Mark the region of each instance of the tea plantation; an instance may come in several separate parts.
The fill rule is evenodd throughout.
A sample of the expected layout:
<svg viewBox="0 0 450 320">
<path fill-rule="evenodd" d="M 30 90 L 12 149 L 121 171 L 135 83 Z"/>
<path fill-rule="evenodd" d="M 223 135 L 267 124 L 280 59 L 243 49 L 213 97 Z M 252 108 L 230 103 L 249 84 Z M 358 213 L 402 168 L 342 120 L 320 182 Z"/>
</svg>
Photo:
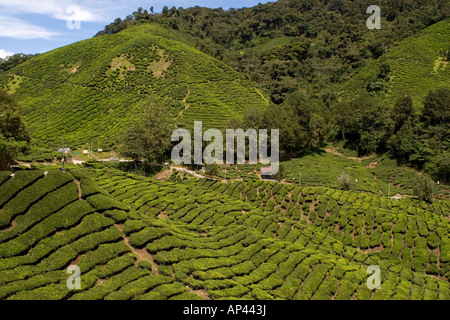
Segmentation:
<svg viewBox="0 0 450 320">
<path fill-rule="evenodd" d="M 6 172 L 0 174 L 0 299 L 298 299 L 450 299 L 450 204 L 446 201 L 437 201 L 432 205 L 414 200 L 389 200 L 375 193 L 346 191 L 325 187 L 303 187 L 259 180 L 221 181 L 198 179 L 180 172 L 173 173 L 167 182 L 122 172 L 102 166 L 73 168 L 65 174 L 49 166 L 46 172 L 39 170 L 16 172 L 13 178 Z M 369 265 L 378 265 L 381 270 L 381 289 L 372 291 L 366 286 Z M 81 270 L 81 289 L 68 289 L 66 282 L 70 275 L 66 271 L 69 265 L 78 265 Z"/>
<path fill-rule="evenodd" d="M 403 97 L 407 94 L 411 96 L 414 106 L 419 109 L 429 91 L 438 88 L 450 88 L 449 80 L 450 72 L 447 61 L 441 55 L 449 49 L 450 35 L 450 20 L 446 19 L 427 28 L 415 35 L 400 42 L 386 53 L 380 59 L 367 64 L 356 76 L 342 85 L 340 94 L 342 98 L 347 99 L 354 97 L 355 93 L 360 92 L 367 89 L 382 99 L 389 105 L 393 106 L 396 100 Z M 388 64 L 390 71 L 386 79 L 379 76 L 381 64 Z"/>
<path fill-rule="evenodd" d="M 195 49 L 191 38 L 179 32 L 167 30 L 160 26 L 148 24 L 134 27 L 117 34 L 89 39 L 42 54 L 0 75 L 0 86 L 14 95 L 23 106 L 26 122 L 38 147 L 60 147 L 62 136 L 72 148 L 92 142 L 104 148 L 114 145 L 121 136 L 125 128 L 135 121 L 143 106 L 153 103 L 164 105 L 172 116 L 175 125 L 191 127 L 194 121 L 203 121 L 204 127 L 223 128 L 230 117 L 241 119 L 245 109 L 254 106 L 263 109 L 267 107 L 269 101 L 258 88 L 243 76 L 221 62 Z"/>
</svg>

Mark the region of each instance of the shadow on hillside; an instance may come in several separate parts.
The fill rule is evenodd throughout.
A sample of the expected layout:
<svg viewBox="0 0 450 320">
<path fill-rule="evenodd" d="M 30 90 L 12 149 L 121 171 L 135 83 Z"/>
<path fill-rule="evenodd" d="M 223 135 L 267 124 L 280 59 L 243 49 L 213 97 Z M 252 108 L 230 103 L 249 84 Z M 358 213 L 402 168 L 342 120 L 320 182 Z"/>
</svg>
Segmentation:
<svg viewBox="0 0 450 320">
<path fill-rule="evenodd" d="M 306 151 L 294 153 L 289 154 L 282 157 L 281 158 L 280 160 L 282 161 L 286 161 L 291 160 L 297 158 L 301 158 L 305 156 L 312 155 L 322 155 L 326 154 L 326 151 L 324 149 L 318 148 L 313 148 L 313 149 Z"/>
<path fill-rule="evenodd" d="M 118 170 L 125 172 L 147 177 L 155 175 L 162 171 L 164 167 L 161 165 L 153 165 L 145 164 L 141 162 L 105 162 L 104 165 L 110 168 Z"/>
</svg>

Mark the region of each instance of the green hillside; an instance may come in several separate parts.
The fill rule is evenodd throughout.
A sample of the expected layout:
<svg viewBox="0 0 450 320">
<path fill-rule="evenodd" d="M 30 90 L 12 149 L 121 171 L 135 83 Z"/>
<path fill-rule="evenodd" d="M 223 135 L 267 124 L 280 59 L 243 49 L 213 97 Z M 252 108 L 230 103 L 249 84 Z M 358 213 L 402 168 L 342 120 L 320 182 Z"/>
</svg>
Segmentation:
<svg viewBox="0 0 450 320">
<path fill-rule="evenodd" d="M 383 99 L 388 104 L 392 106 L 397 99 L 409 94 L 413 100 L 416 110 L 421 108 L 424 100 L 429 91 L 439 88 L 450 88 L 450 68 L 447 61 L 441 54 L 450 50 L 450 20 L 446 19 L 425 29 L 419 33 L 400 42 L 392 48 L 378 60 L 373 61 L 363 68 L 359 73 L 340 88 L 340 96 L 344 99 L 352 99 L 356 93 L 365 91 L 372 84 L 372 92 Z M 390 73 L 387 79 L 377 77 L 380 71 L 380 66 L 387 63 L 390 67 Z"/>
<path fill-rule="evenodd" d="M 129 124 L 135 120 L 143 105 L 153 102 L 166 106 L 178 126 L 192 126 L 194 120 L 202 120 L 205 127 L 223 128 L 228 119 L 232 117 L 241 118 L 244 109 L 254 106 L 264 109 L 268 103 L 267 99 L 255 86 L 229 67 L 192 47 L 192 39 L 178 32 L 170 31 L 156 25 L 148 24 L 131 28 L 117 34 L 85 40 L 38 56 L 0 75 L 0 86 L 14 94 L 23 107 L 26 121 L 34 139 L 41 145 L 59 147 L 62 136 L 68 146 L 79 146 L 91 142 L 104 147 L 113 145 Z"/>
<path fill-rule="evenodd" d="M 0 300 L 450 300 L 450 105 L 450 33 L 449 4 L 441 0 L 402 1 L 378 0 L 382 11 L 382 30 L 368 30 L 366 26 L 368 0 L 281 0 L 244 9 L 164 8 L 160 14 L 142 8 L 122 20 L 118 18 L 95 37 L 35 56 L 18 55 L 0 61 Z M 239 128 L 279 129 L 280 171 L 272 177 L 260 176 L 264 164 L 175 166 L 170 158 L 170 134 L 175 127 L 192 129 L 194 121 L 203 121 L 203 128 Z M 81 288 L 68 287 L 72 266 L 80 267 Z M 377 266 L 381 273 L 380 288 L 369 287 L 372 266 Z M 73 152 L 59 164 L 62 154 L 56 149 L 63 144 Z M 276 139 L 271 138 L 269 151 L 274 156 Z"/>
<path fill-rule="evenodd" d="M 260 181 L 238 181 L 226 184 L 216 181 L 186 178 L 181 174 L 173 174 L 170 182 L 162 182 L 100 167 L 96 169 L 73 169 L 70 173 L 33 171 L 17 172 L 13 178 L 7 172 L 0 175 L 0 299 L 292 299 L 449 299 L 449 209 L 447 201 L 436 203 L 432 206 L 415 200 L 391 201 L 373 194 L 346 192 L 324 187 L 304 187 Z M 381 268 L 382 282 L 380 290 L 371 290 L 366 286 L 368 266 L 376 264 Z M 81 290 L 67 289 L 67 266 L 77 264 L 81 270 Z"/>
</svg>

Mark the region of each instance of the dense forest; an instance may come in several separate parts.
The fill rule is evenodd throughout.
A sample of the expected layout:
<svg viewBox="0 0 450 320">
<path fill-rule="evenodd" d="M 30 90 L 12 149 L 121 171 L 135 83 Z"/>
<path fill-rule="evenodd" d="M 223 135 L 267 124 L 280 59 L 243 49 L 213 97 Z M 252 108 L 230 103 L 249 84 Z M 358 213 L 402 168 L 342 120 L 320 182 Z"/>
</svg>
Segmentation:
<svg viewBox="0 0 450 320">
<path fill-rule="evenodd" d="M 123 20 L 118 18 L 96 36 L 116 33 L 130 26 L 145 23 L 157 23 L 195 36 L 197 48 L 226 63 L 260 85 L 271 96 L 272 104 L 265 113 L 255 108 L 248 108 L 242 123 L 233 118 L 228 126 L 265 127 L 281 128 L 281 150 L 284 156 L 301 153 L 321 146 L 331 140 L 344 140 L 346 146 L 357 151 L 359 155 L 389 152 L 403 163 L 425 170 L 437 179 L 450 180 L 449 136 L 450 90 L 437 88 L 430 92 L 423 103 L 422 113 L 418 115 L 407 93 L 392 106 L 387 105 L 382 98 L 384 83 L 390 79 L 390 63 L 379 62 L 377 75 L 367 85 L 361 83 L 365 92 L 349 101 L 341 101 L 337 89 L 371 61 L 376 61 L 394 45 L 431 25 L 450 17 L 450 6 L 448 2 L 439 0 L 403 1 L 380 0 L 383 27 L 375 32 L 368 31 L 365 22 L 368 17 L 366 10 L 371 1 L 331 0 L 282 0 L 249 8 L 224 10 L 196 7 L 185 9 L 164 7 L 161 14 L 141 8 Z M 448 61 L 450 50 L 441 52 L 444 61 Z"/>
</svg>

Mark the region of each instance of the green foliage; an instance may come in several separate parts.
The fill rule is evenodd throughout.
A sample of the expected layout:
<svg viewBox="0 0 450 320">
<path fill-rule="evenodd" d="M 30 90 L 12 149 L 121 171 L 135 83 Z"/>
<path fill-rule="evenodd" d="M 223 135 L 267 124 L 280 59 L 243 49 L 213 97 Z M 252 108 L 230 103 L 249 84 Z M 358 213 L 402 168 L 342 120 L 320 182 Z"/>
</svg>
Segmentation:
<svg viewBox="0 0 450 320">
<path fill-rule="evenodd" d="M 354 144 L 355 147 L 359 154 L 366 154 L 375 153 L 379 150 L 383 150 L 386 141 L 388 109 L 382 104 L 377 101 L 373 98 L 367 95 L 361 95 L 361 96 L 352 101 L 349 107 L 351 111 L 345 113 L 347 119 L 342 119 L 343 115 L 340 116 L 339 121 L 341 128 L 341 132 L 345 132 L 345 136 L 349 144 Z M 340 104 L 338 108 L 343 108 L 346 104 Z"/>
<path fill-rule="evenodd" d="M 19 151 L 25 150 L 30 140 L 30 136 L 26 128 L 21 115 L 21 107 L 13 97 L 0 88 L 0 170 L 10 170 L 10 166 L 17 155 Z"/>
<path fill-rule="evenodd" d="M 390 78 L 382 79 L 385 89 L 381 92 L 371 93 L 375 96 L 380 97 L 385 104 L 392 106 L 399 100 L 404 98 L 407 93 L 411 97 L 415 110 L 420 110 L 425 98 L 431 90 L 435 90 L 439 88 L 445 88 L 449 89 L 448 80 L 449 69 L 445 65 L 445 61 L 440 61 L 439 54 L 442 50 L 447 49 L 448 40 L 443 41 L 443 39 L 448 39 L 450 35 L 449 30 L 449 19 L 434 24 L 412 36 L 397 43 L 388 50 L 383 52 L 383 56 L 380 59 L 372 61 L 362 68 L 353 78 L 346 82 L 341 87 L 342 91 L 341 93 L 344 98 L 351 99 L 354 95 L 365 91 L 366 84 L 378 78 L 380 71 L 380 66 L 384 64 L 388 64 L 390 68 Z M 377 48 L 382 49 L 384 46 L 380 43 Z"/>
<path fill-rule="evenodd" d="M 219 171 L 219 166 L 215 163 L 211 164 L 207 164 L 205 167 L 205 172 L 209 177 L 216 176 L 218 175 Z"/>
<path fill-rule="evenodd" d="M 136 161 L 143 159 L 148 163 L 162 162 L 166 153 L 171 145 L 170 138 L 172 132 L 167 111 L 160 106 L 154 104 L 144 108 L 144 111 L 137 124 L 133 126 L 126 132 L 122 141 L 122 145 L 120 152 L 123 156 L 131 158 Z"/>
<path fill-rule="evenodd" d="M 359 32 L 354 21 L 366 16 L 349 1 L 280 1 L 248 9 L 224 11 L 200 8 L 164 8 L 162 15 L 152 15 L 142 8 L 124 20 L 118 19 L 105 29 L 106 35 L 52 51 L 19 64 L 0 75 L 0 85 L 18 96 L 40 147 L 57 145 L 61 136 L 80 146 L 96 138 L 96 143 L 113 146 L 148 105 L 154 104 L 143 122 L 158 128 L 130 128 L 128 155 L 137 150 L 133 157 L 156 161 L 166 147 L 152 139 L 170 133 L 169 127 L 188 127 L 194 118 L 204 120 L 206 127 L 240 126 L 280 129 L 283 156 L 302 155 L 281 163 L 287 179 L 284 183 L 259 181 L 260 164 L 228 167 L 213 173 L 222 178 L 227 171 L 227 183 L 175 173 L 166 182 L 120 170 L 119 166 L 88 163 L 85 168 L 62 173 L 47 165 L 44 171 L 32 170 L 0 173 L 0 299 L 408 299 L 449 299 L 450 291 L 449 201 L 442 199 L 433 203 L 411 197 L 396 199 L 386 197 L 386 192 L 406 194 L 418 184 L 414 179 L 417 174 L 385 155 L 351 159 L 334 150 L 317 150 L 331 138 L 345 139 L 336 144 L 347 156 L 359 155 L 390 150 L 399 160 L 419 166 L 436 176 L 445 177 L 447 165 L 447 91 L 429 91 L 447 75 L 442 51 L 433 71 L 428 63 L 438 47 L 436 36 L 447 37 L 446 26 L 442 21 L 399 45 L 424 55 L 414 60 L 422 76 L 410 80 L 402 71 L 411 62 L 403 60 L 397 47 L 383 54 L 393 43 L 445 17 L 433 1 L 426 4 L 398 4 L 386 15 L 386 26 L 379 33 Z M 268 99 L 253 85 L 229 67 L 192 48 L 196 46 L 212 54 L 267 88 L 274 103 L 266 110 Z M 381 290 L 369 291 L 365 285 L 368 265 L 379 265 L 382 273 Z M 68 290 L 66 267 L 75 264 L 82 269 L 82 289 Z M 337 104 L 338 94 L 331 84 L 342 83 L 359 72 L 368 76 L 362 81 L 342 84 L 342 103 Z M 339 190 L 338 175 L 347 172 L 346 183 L 354 183 L 351 190 Z M 422 113 L 416 97 L 427 93 Z M 371 95 L 358 95 L 358 88 L 369 89 Z M 412 84 L 419 89 L 404 99 Z M 426 180 L 424 195 L 432 183 Z M 386 107 L 396 101 L 392 112 Z M 345 99 L 349 89 L 353 99 Z"/>
<path fill-rule="evenodd" d="M 435 194 L 435 189 L 434 182 L 430 177 L 426 175 L 422 175 L 417 178 L 414 188 L 414 192 L 419 198 L 428 202 L 433 202 L 433 198 Z"/>
<path fill-rule="evenodd" d="M 264 110 L 268 104 L 266 96 L 242 75 L 218 61 L 194 48 L 195 41 L 190 36 L 153 24 L 137 26 L 106 37 L 97 37 L 39 55 L 0 74 L 0 88 L 7 88 L 9 83 L 19 76 L 22 81 L 15 84 L 15 96 L 22 105 L 25 120 L 36 144 L 48 148 L 60 147 L 62 135 L 68 147 L 74 148 L 91 144 L 96 148 L 106 149 L 116 144 L 142 113 L 146 106 L 152 104 L 163 106 L 170 121 L 180 127 L 192 128 L 194 120 L 202 120 L 204 128 L 222 128 L 229 118 L 242 119 L 245 108 L 254 106 Z"/>
<path fill-rule="evenodd" d="M 5 58 L 0 58 L 0 71 L 7 71 L 24 62 L 37 55 L 29 54 L 23 54 L 19 53 Z"/>
<path fill-rule="evenodd" d="M 263 4 L 250 8 L 227 10 L 196 7 L 187 9 L 177 8 L 163 10 L 162 14 L 154 15 L 135 12 L 124 21 L 117 19 L 97 35 L 103 35 L 119 32 L 124 29 L 155 22 L 175 30 L 182 30 L 195 37 L 196 47 L 201 50 L 223 61 L 265 87 L 270 94 L 272 101 L 278 104 L 282 103 L 290 93 L 300 90 L 312 91 L 318 88 L 325 88 L 314 94 L 328 105 L 336 102 L 338 94 L 333 85 L 345 82 L 369 62 L 379 58 L 397 42 L 447 17 L 448 11 L 445 6 L 440 6 L 437 1 L 423 3 L 393 4 L 388 0 L 383 0 L 377 4 L 381 7 L 389 7 L 389 17 L 383 21 L 383 28 L 374 32 L 361 32 L 360 22 L 368 19 L 363 6 L 359 6 L 348 0 L 332 1 L 319 0 L 311 2 L 285 1 Z M 389 75 L 397 71 L 397 65 L 403 66 L 402 61 L 389 62 L 373 68 L 373 77 L 369 77 L 368 82 L 378 80 L 383 86 Z M 446 42 L 441 40 L 442 33 L 436 33 L 432 36 L 438 40 L 433 44 L 437 50 L 426 50 L 427 46 L 421 46 L 427 55 L 432 55 L 431 66 L 441 52 L 448 49 Z M 417 48 L 408 46 L 405 50 L 406 55 L 417 52 Z M 357 89 L 367 86 L 358 84 Z M 412 79 L 421 81 L 419 76 Z M 422 76 L 430 74 L 423 71 Z M 342 43 L 348 44 L 342 48 Z"/>
<path fill-rule="evenodd" d="M 350 176 L 344 172 L 338 177 L 337 176 L 338 183 L 343 190 L 348 190 L 350 189 L 352 185 L 352 181 Z"/>
</svg>

